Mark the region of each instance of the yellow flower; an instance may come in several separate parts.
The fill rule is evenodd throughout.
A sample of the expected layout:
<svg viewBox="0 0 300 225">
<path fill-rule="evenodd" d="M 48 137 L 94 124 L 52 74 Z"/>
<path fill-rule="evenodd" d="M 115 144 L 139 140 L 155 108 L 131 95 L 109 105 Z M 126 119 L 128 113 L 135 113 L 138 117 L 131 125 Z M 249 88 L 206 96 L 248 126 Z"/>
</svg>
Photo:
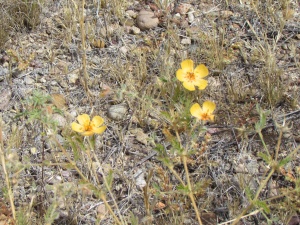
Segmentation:
<svg viewBox="0 0 300 225">
<path fill-rule="evenodd" d="M 201 120 L 207 121 L 209 120 L 213 121 L 214 119 L 213 111 L 214 111 L 216 107 L 215 103 L 208 101 L 204 101 L 202 109 L 201 106 L 197 103 L 195 103 L 190 109 L 190 113 L 195 117 Z"/>
<path fill-rule="evenodd" d="M 91 121 L 89 115 L 85 114 L 81 114 L 83 115 L 79 115 L 77 118 L 78 123 L 74 122 L 71 124 L 72 130 L 73 130 L 80 133 L 81 135 L 86 136 L 90 136 L 94 134 L 95 133 L 100 134 L 104 132 L 106 128 L 106 126 L 101 124 L 105 123 L 104 122 L 103 118 L 99 116 L 95 116 Z"/>
<path fill-rule="evenodd" d="M 176 76 L 179 81 L 183 82 L 183 86 L 187 89 L 191 91 L 194 91 L 196 85 L 201 90 L 205 89 L 208 83 L 205 79 L 201 79 L 205 77 L 209 74 L 207 67 L 203 64 L 198 65 L 194 70 L 194 64 L 192 60 L 188 59 L 187 59 L 181 62 L 181 69 L 177 69 Z"/>
</svg>

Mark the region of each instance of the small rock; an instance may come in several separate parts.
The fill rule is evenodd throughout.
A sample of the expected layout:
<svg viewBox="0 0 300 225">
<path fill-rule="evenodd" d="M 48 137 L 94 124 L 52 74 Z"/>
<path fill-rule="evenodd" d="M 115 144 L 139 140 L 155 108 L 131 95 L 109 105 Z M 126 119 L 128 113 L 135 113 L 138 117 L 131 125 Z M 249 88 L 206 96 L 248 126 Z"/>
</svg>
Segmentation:
<svg viewBox="0 0 300 225">
<path fill-rule="evenodd" d="M 108 117 L 114 120 L 119 120 L 123 119 L 128 109 L 126 104 L 122 103 L 121 104 L 113 105 L 108 109 Z"/>
<path fill-rule="evenodd" d="M 184 19 L 180 21 L 180 27 L 183 28 L 188 28 L 189 26 L 189 24 L 187 20 L 185 19 Z"/>
<path fill-rule="evenodd" d="M 64 117 L 61 115 L 56 113 L 52 115 L 52 120 L 57 123 L 57 126 L 60 127 L 64 127 L 67 123 L 65 117 Z"/>
<path fill-rule="evenodd" d="M 195 17 L 194 18 L 194 13 L 192 12 L 188 12 L 188 22 L 191 23 L 194 21 Z"/>
<path fill-rule="evenodd" d="M 128 10 L 124 13 L 127 13 L 125 14 L 132 18 L 136 18 L 137 17 L 137 13 L 135 11 L 131 10 Z"/>
<path fill-rule="evenodd" d="M 59 109 L 65 109 L 66 107 L 66 101 L 64 95 L 58 93 L 55 93 L 51 94 L 51 99 L 53 104 Z"/>
<path fill-rule="evenodd" d="M 68 74 L 68 79 L 69 83 L 74 84 L 76 83 L 79 78 L 78 74 Z"/>
<path fill-rule="evenodd" d="M 149 138 L 147 134 L 145 134 L 141 128 L 137 128 L 137 129 L 130 130 L 131 133 L 135 135 L 136 139 L 139 143 L 141 143 L 145 145 L 147 145 L 148 141 L 147 139 Z"/>
<path fill-rule="evenodd" d="M 122 54 L 127 55 L 125 54 L 129 51 L 128 50 L 125 46 L 121 46 L 123 47 L 119 47 L 121 48 L 119 49 Z"/>
<path fill-rule="evenodd" d="M 121 20 L 120 23 L 122 26 L 133 26 L 134 24 L 134 20 L 131 18 L 125 18 Z"/>
<path fill-rule="evenodd" d="M 134 175 L 136 185 L 140 191 L 141 190 L 147 185 L 145 184 L 147 184 L 145 180 L 143 171 L 140 168 Z"/>
<path fill-rule="evenodd" d="M 186 45 L 191 45 L 191 39 L 189 38 L 185 38 L 181 40 L 181 44 Z"/>
<path fill-rule="evenodd" d="M 0 100 L 1 98 L 0 105 L 0 110 L 5 110 L 9 104 L 12 94 L 11 90 L 8 85 L 7 87 L 5 87 L 1 88 L 0 93 Z"/>
<path fill-rule="evenodd" d="M 58 84 L 57 81 L 51 81 L 50 83 L 52 86 L 56 86 Z"/>
<path fill-rule="evenodd" d="M 137 17 L 137 25 L 142 31 L 154 28 L 158 26 L 159 21 L 157 17 L 155 16 L 153 12 L 149 11 L 141 10 Z"/>
<path fill-rule="evenodd" d="M 191 4 L 186 3 L 182 3 L 178 5 L 175 10 L 176 13 L 180 13 L 182 15 L 186 14 L 191 7 Z"/>
<path fill-rule="evenodd" d="M 34 82 L 34 79 L 33 79 L 28 76 L 27 75 L 24 79 L 25 84 L 30 85 L 34 84 L 35 80 Z"/>
<path fill-rule="evenodd" d="M 233 16 L 233 12 L 228 10 L 224 10 L 220 12 L 220 16 L 225 19 L 229 18 L 229 17 Z"/>
<path fill-rule="evenodd" d="M 133 34 L 135 34 L 135 35 L 140 33 L 141 31 L 138 27 L 132 26 L 131 29 Z"/>
<path fill-rule="evenodd" d="M 4 80 L 6 73 L 7 75 L 9 71 L 8 70 L 8 69 L 1 67 L 0 68 L 0 81 Z"/>
</svg>

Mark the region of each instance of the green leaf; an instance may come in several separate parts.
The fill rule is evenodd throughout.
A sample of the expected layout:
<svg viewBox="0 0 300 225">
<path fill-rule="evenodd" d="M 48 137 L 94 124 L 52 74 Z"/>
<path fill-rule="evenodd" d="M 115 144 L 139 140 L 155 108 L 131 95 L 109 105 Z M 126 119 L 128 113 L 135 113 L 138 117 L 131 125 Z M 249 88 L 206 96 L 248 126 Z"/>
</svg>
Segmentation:
<svg viewBox="0 0 300 225">
<path fill-rule="evenodd" d="M 107 185 L 111 191 L 111 189 L 113 181 L 113 170 L 110 169 L 107 176 L 106 177 Z"/>
<path fill-rule="evenodd" d="M 262 208 L 266 213 L 270 213 L 270 210 L 266 202 L 257 200 L 254 204 L 259 208 Z"/>
<path fill-rule="evenodd" d="M 139 225 L 139 220 L 137 216 L 135 216 L 131 211 L 130 213 L 130 219 L 131 225 Z"/>
<path fill-rule="evenodd" d="M 45 221 L 44 221 L 46 225 L 50 224 L 49 225 L 53 223 L 55 219 L 57 219 L 59 217 L 59 213 L 56 211 L 57 205 L 55 202 L 51 204 L 48 208 L 45 214 Z"/>
<path fill-rule="evenodd" d="M 278 167 L 284 166 L 292 160 L 290 157 L 287 157 L 283 159 L 279 162 L 278 166 L 280 166 Z"/>
<path fill-rule="evenodd" d="M 167 83 L 168 81 L 166 78 L 162 77 L 159 78 L 162 82 Z"/>
<path fill-rule="evenodd" d="M 188 187 L 181 184 L 177 186 L 177 190 L 183 194 L 186 195 L 188 195 L 190 191 L 189 191 Z"/>
<path fill-rule="evenodd" d="M 268 164 L 270 163 L 272 159 L 270 158 L 271 157 L 266 154 L 261 152 L 259 152 L 258 155 L 260 157 Z"/>
<path fill-rule="evenodd" d="M 253 193 L 248 185 L 245 189 L 245 193 L 248 199 L 251 200 L 252 200 L 254 195 L 253 194 Z"/>
</svg>

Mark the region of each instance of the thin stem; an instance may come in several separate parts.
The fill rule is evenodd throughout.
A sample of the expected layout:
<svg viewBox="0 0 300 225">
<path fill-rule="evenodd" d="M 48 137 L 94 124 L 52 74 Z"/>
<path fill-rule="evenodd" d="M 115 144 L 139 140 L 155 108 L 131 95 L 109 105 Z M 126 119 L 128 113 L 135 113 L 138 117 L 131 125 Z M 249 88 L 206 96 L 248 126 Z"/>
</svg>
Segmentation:
<svg viewBox="0 0 300 225">
<path fill-rule="evenodd" d="M 195 201 L 194 195 L 193 194 L 191 185 L 189 175 L 187 164 L 187 159 L 186 155 L 183 155 L 182 158 L 183 162 L 186 175 L 187 183 L 189 191 L 189 196 L 192 202 L 193 207 L 195 211 L 197 219 L 200 225 L 202 225 L 202 221 L 200 217 L 199 211 Z"/>
<path fill-rule="evenodd" d="M 76 165 L 76 163 L 71 159 L 69 155 L 64 148 L 58 141 L 56 138 L 53 138 L 55 142 L 60 149 L 67 158 L 68 161 L 74 168 L 80 176 L 85 182 L 88 182 L 88 180 L 79 169 Z"/>
<path fill-rule="evenodd" d="M 113 193 L 112 193 L 105 176 L 102 167 L 100 166 L 99 168 L 101 173 L 103 174 L 103 179 L 106 189 L 107 187 L 108 192 L 110 195 L 114 204 L 115 208 L 116 208 L 120 219 L 121 219 L 122 223 L 120 221 L 112 210 L 110 206 L 107 202 L 105 195 L 101 193 L 105 198 L 103 198 L 100 196 L 103 201 L 106 202 L 110 209 L 110 211 L 113 215 L 115 219 L 117 218 L 118 222 L 116 223 L 125 224 L 123 220 L 122 221 L 122 216 L 120 210 L 114 197 L 113 198 Z M 92 152 L 94 157 L 98 164 L 99 165 L 101 165 L 98 159 L 98 158 L 95 153 L 94 148 L 94 147 L 91 142 L 90 137 L 88 137 L 89 149 L 88 151 L 89 153 Z M 96 172 L 96 171 L 93 167 L 93 173 L 97 173 Z M 97 179 L 98 184 L 100 184 L 98 178 Z M 95 174 L 96 178 L 98 176 Z M 91 160 L 91 156 L 89 156 Z"/>
<path fill-rule="evenodd" d="M 192 190 L 192 188 L 190 180 L 189 173 L 187 165 L 187 152 L 185 149 L 183 153 L 181 156 L 183 163 L 186 176 L 187 184 L 189 192 L 189 194 L 188 195 L 191 200 L 192 204 L 196 214 L 197 219 L 200 225 L 202 225 L 202 220 L 201 220 L 199 211 L 197 206 L 195 200 Z M 180 144 L 180 148 L 182 148 L 181 140 L 179 134 L 177 130 L 176 131 L 176 136 Z M 183 181 L 182 182 L 183 184 Z"/>
<path fill-rule="evenodd" d="M 280 131 L 278 140 L 276 148 L 275 157 L 275 161 L 279 160 L 278 159 L 278 156 L 281 143 L 282 135 L 283 134 L 282 129 Z"/>
<path fill-rule="evenodd" d="M 232 225 L 236 225 L 240 220 L 247 212 L 247 211 L 251 209 L 259 197 L 260 194 L 263 189 L 267 184 L 267 183 L 275 171 L 275 170 L 276 169 L 272 168 L 266 179 L 261 183 L 257 191 L 255 196 L 251 202 L 242 212 L 234 221 L 232 224 Z"/>
<path fill-rule="evenodd" d="M 87 94 L 88 94 L 88 79 L 89 77 L 87 72 L 86 53 L 86 36 L 85 31 L 84 16 L 84 12 L 85 0 L 82 0 L 82 4 L 80 18 L 79 20 L 80 24 L 81 42 L 82 50 L 82 70 L 84 78 L 84 87 Z"/>
<path fill-rule="evenodd" d="M 2 149 L 3 145 L 2 138 L 1 139 L 0 152 L 1 158 L 1 162 L 3 170 L 5 176 L 5 180 L 8 192 L 8 195 L 10 202 L 11 209 L 14 221 L 16 221 L 16 214 L 14 202 L 14 197 L 13 193 L 11 189 L 9 178 L 6 168 L 6 164 L 5 159 L 3 148 Z M 2 136 L 2 132 L 0 128 L 1 135 L 0 133 L 0 136 Z"/>
</svg>

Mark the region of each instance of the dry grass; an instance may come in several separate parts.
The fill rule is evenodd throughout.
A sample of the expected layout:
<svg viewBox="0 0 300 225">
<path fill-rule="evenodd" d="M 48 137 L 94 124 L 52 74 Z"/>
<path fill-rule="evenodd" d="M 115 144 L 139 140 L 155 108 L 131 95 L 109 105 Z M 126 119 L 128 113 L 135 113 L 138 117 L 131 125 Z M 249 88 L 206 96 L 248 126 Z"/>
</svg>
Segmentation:
<svg viewBox="0 0 300 225">
<path fill-rule="evenodd" d="M 181 1 L 142 1 L 134 6 L 133 1 L 80 0 L 62 0 L 52 2 L 15 0 L 8 3 L 0 1 L 0 27 L 0 46 L 4 50 L 0 58 L 0 70 L 7 71 L 1 80 L 1 97 L 5 88 L 12 93 L 5 107 L 0 104 L 0 137 L 1 177 L 0 222 L 4 221 L 8 224 L 227 224 L 293 224 L 289 221 L 300 214 L 299 186 L 300 182 L 299 147 L 300 134 L 299 109 L 300 102 L 299 79 L 299 23 L 299 2 L 295 0 L 261 1 L 204 1 L 200 4 L 190 1 L 194 8 L 195 21 L 187 26 L 174 22 L 170 4 L 177 4 Z M 188 92 L 175 77 L 181 61 L 187 58 L 206 65 L 210 71 L 207 88 L 201 91 Z M 134 35 L 120 22 L 131 19 L 124 13 L 129 9 L 136 10 L 149 4 L 160 17 L 160 27 Z M 82 113 L 102 116 L 108 128 L 103 134 L 86 138 L 71 130 L 70 124 Z M 207 100 L 216 102 L 215 122 L 204 123 L 197 121 L 190 113 L 190 107 L 195 103 L 202 103 Z M 120 104 L 127 109 L 126 114 L 118 120 L 111 119 L 106 112 L 111 106 Z M 186 46 L 180 42 L 184 38 L 190 38 L 191 44 Z M 34 79 L 30 84 L 28 78 Z"/>
</svg>

